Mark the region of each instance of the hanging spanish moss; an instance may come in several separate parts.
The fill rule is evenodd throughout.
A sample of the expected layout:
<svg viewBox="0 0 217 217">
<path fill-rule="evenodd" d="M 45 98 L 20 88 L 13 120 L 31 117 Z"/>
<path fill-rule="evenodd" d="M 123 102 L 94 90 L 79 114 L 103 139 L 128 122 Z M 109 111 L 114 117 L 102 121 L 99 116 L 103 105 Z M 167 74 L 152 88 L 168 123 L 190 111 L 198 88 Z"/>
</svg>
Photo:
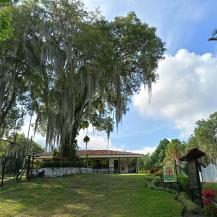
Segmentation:
<svg viewBox="0 0 217 217">
<path fill-rule="evenodd" d="M 139 91 L 142 84 L 148 87 L 149 93 L 151 90 L 151 85 L 156 79 L 155 71 L 158 62 L 161 58 L 164 50 L 162 41 L 155 35 L 155 29 L 149 27 L 138 19 L 134 13 L 130 13 L 125 17 L 117 17 L 114 21 L 109 22 L 96 12 L 87 13 L 84 9 L 83 4 L 78 1 L 61 0 L 55 1 L 51 1 L 41 0 L 40 3 L 24 3 L 17 8 L 19 8 L 17 16 L 25 17 L 26 24 L 22 37 L 22 57 L 26 62 L 25 67 L 32 70 L 30 76 L 24 73 L 27 84 L 25 90 L 30 100 L 29 107 L 31 111 L 37 113 L 37 119 L 35 125 L 36 128 L 46 126 L 46 144 L 51 145 L 58 144 L 62 156 L 72 156 L 77 146 L 76 138 L 80 129 L 88 123 L 92 124 L 97 130 L 106 130 L 108 137 L 113 129 L 113 114 L 115 117 L 115 122 L 117 126 L 128 109 L 128 105 L 133 94 Z M 1 59 L 0 83 L 0 107 L 4 102 L 4 97 L 8 79 L 4 69 L 5 65 Z M 19 30 L 18 23 L 15 29 Z"/>
</svg>

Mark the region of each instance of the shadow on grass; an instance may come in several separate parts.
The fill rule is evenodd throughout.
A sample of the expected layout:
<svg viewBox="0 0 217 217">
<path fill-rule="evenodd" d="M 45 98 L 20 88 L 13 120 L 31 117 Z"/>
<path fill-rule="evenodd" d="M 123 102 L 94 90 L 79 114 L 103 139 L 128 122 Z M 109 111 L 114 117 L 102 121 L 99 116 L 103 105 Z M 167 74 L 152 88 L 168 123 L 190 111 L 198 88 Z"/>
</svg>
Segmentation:
<svg viewBox="0 0 217 217">
<path fill-rule="evenodd" d="M 8 186 L 0 191 L 0 209 L 4 216 L 60 216 L 93 217 L 142 217 L 179 217 L 181 208 L 169 193 L 153 191 L 144 187 L 144 177 L 140 175 L 135 176 L 127 175 L 123 176 L 119 175 L 81 175 L 75 176 L 65 177 L 61 179 L 57 178 L 51 178 L 37 179 L 30 182 L 24 182 Z M 173 210 L 169 211 L 172 204 Z"/>
</svg>

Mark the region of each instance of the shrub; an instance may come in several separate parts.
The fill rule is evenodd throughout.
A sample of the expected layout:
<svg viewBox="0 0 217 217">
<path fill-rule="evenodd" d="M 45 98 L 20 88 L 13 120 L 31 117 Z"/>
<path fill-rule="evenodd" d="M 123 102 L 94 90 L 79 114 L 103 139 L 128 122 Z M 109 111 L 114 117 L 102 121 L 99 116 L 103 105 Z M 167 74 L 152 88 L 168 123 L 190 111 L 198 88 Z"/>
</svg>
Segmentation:
<svg viewBox="0 0 217 217">
<path fill-rule="evenodd" d="M 160 170 L 160 168 L 158 167 L 153 167 L 151 168 L 150 169 L 150 174 L 153 174 Z"/>
<path fill-rule="evenodd" d="M 153 173 L 154 176 L 160 176 L 161 178 L 162 174 L 162 170 L 161 169 Z"/>
<path fill-rule="evenodd" d="M 216 194 L 214 190 L 212 189 L 205 189 L 202 191 L 202 195 L 207 198 L 212 199 L 216 198 L 215 197 L 215 193 Z"/>
<path fill-rule="evenodd" d="M 207 216 L 212 217 L 216 217 L 217 215 L 217 209 L 215 205 L 214 206 L 213 202 L 215 198 L 216 192 L 212 189 L 205 189 L 202 191 L 202 195 L 204 196 L 203 202 L 204 208 L 204 212 Z"/>
<path fill-rule="evenodd" d="M 203 210 L 204 210 L 204 213 L 209 217 L 217 217 L 217 209 L 215 205 L 211 204 L 207 205 L 206 205 Z"/>
<path fill-rule="evenodd" d="M 162 187 L 163 185 L 162 180 L 158 179 L 153 179 L 152 182 L 152 184 L 156 186 L 157 187 Z"/>
<path fill-rule="evenodd" d="M 188 212 L 188 213 L 197 214 L 201 211 L 200 210 L 199 206 L 198 206 L 190 200 L 186 193 L 182 192 L 181 192 L 178 197 L 178 199 L 182 204 L 184 208 L 184 210 Z"/>
<path fill-rule="evenodd" d="M 179 189 L 180 191 L 189 192 L 189 178 L 187 176 L 183 175 L 179 175 L 178 177 Z"/>
</svg>

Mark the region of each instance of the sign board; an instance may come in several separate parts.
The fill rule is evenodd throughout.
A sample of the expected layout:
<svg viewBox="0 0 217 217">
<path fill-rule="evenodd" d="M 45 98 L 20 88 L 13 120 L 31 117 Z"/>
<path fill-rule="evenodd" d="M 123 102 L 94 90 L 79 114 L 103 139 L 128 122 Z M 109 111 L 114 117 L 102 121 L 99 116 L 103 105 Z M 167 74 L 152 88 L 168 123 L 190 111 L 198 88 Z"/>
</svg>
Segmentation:
<svg viewBox="0 0 217 217">
<path fill-rule="evenodd" d="M 177 182 L 177 178 L 175 168 L 175 162 L 173 158 L 166 158 L 164 161 L 163 168 L 163 172 L 164 182 Z"/>
</svg>

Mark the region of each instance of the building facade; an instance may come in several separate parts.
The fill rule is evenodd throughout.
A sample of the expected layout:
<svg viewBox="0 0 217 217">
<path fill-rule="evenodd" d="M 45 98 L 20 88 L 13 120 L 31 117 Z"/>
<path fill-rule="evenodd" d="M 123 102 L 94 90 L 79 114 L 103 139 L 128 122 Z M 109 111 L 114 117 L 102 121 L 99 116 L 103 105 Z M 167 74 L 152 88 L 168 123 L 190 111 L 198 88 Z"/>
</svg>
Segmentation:
<svg viewBox="0 0 217 217">
<path fill-rule="evenodd" d="M 144 155 L 135 153 L 118 151 L 110 150 L 79 150 L 78 149 L 77 154 L 79 158 L 84 160 L 85 163 L 87 168 L 92 168 L 93 173 L 118 173 L 122 174 L 133 173 L 138 173 L 139 169 L 138 159 L 144 157 L 142 156 Z"/>
</svg>

